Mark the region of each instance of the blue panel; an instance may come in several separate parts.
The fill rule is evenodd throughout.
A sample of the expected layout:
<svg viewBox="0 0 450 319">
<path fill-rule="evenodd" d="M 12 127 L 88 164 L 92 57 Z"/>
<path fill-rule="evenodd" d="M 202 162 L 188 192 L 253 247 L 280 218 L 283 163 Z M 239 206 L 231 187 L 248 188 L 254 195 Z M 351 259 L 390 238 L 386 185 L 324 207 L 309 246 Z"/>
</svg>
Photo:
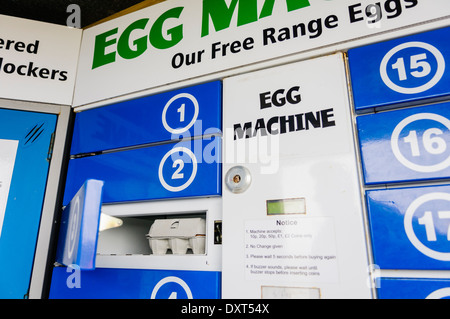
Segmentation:
<svg viewBox="0 0 450 319">
<path fill-rule="evenodd" d="M 450 225 L 450 186 L 446 186 L 408 188 L 368 191 L 367 194 L 368 210 L 375 263 L 382 269 L 391 269 L 446 270 L 450 269 L 450 239 L 449 235 Z"/>
<path fill-rule="evenodd" d="M 52 135 L 56 127 L 57 115 L 1 109 L 0 114 L 0 139 L 13 140 L 19 141 L 14 168 L 0 240 L 0 298 L 23 298 L 28 291 L 41 215 L 49 164 L 47 156 Z"/>
<path fill-rule="evenodd" d="M 378 289 L 378 298 L 383 299 L 450 299 L 450 279 L 434 279 L 400 278 L 380 278 L 380 286 Z"/>
<path fill-rule="evenodd" d="M 76 265 L 81 269 L 90 270 L 95 269 L 95 260 L 97 247 L 98 231 L 101 210 L 103 182 L 96 180 L 87 180 L 75 196 L 65 208 L 62 213 L 60 230 L 56 261 L 59 263 L 67 266 L 72 265 Z"/>
<path fill-rule="evenodd" d="M 68 268 L 56 267 L 53 272 L 50 294 L 50 299 L 165 299 L 204 299 L 219 299 L 221 288 L 221 272 L 215 272 L 189 271 L 159 270 L 115 269 L 97 268 L 96 270 L 87 272 L 83 271 L 77 273 L 75 270 Z"/>
<path fill-rule="evenodd" d="M 72 145 L 71 154 L 79 154 L 170 140 L 177 139 L 181 136 L 185 138 L 221 132 L 221 106 L 222 102 L 221 93 L 221 82 L 217 81 L 187 88 L 120 103 L 77 113 L 75 123 Z"/>
<path fill-rule="evenodd" d="M 444 178 L 450 177 L 450 103 L 422 107 L 365 115 L 357 117 L 357 124 L 360 142 L 365 184 L 411 181 Z"/>
<path fill-rule="evenodd" d="M 370 108 L 427 99 L 440 99 L 450 95 L 450 73 L 449 69 L 450 63 L 450 27 L 397 39 L 349 50 L 349 62 L 356 110 L 359 111 Z"/>
<path fill-rule="evenodd" d="M 220 181 L 221 171 L 221 139 L 215 136 L 209 139 L 201 139 L 161 145 L 70 160 L 65 193 L 64 203 L 67 204 L 84 182 L 88 179 L 96 179 L 105 181 L 103 192 L 103 202 L 108 203 L 128 201 L 135 201 L 184 197 L 207 196 L 221 195 L 221 185 Z"/>
</svg>

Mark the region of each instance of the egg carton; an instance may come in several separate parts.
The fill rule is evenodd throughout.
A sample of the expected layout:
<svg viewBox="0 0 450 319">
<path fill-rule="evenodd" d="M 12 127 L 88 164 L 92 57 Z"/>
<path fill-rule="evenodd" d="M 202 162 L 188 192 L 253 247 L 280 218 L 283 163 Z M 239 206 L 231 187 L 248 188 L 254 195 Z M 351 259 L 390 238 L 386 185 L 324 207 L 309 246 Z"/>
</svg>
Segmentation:
<svg viewBox="0 0 450 319">
<path fill-rule="evenodd" d="M 193 254 L 205 254 L 206 232 L 206 221 L 202 218 L 186 218 L 182 219 L 157 219 L 150 228 L 149 233 L 145 235 L 149 241 L 150 247 L 154 255 L 167 255 L 169 248 L 173 254 L 182 255 L 187 254 L 189 250 L 192 250 Z"/>
</svg>

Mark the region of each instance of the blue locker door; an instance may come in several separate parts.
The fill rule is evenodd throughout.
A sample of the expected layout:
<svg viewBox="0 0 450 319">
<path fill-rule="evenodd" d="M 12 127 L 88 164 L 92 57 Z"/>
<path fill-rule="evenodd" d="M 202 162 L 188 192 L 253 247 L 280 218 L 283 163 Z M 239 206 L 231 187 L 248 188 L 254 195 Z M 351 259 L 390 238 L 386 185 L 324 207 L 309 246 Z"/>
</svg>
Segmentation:
<svg viewBox="0 0 450 319">
<path fill-rule="evenodd" d="M 4 109 L 0 109 L 0 298 L 24 298 L 28 292 L 37 239 L 49 166 L 48 154 L 52 135 L 56 128 L 57 115 Z"/>
</svg>

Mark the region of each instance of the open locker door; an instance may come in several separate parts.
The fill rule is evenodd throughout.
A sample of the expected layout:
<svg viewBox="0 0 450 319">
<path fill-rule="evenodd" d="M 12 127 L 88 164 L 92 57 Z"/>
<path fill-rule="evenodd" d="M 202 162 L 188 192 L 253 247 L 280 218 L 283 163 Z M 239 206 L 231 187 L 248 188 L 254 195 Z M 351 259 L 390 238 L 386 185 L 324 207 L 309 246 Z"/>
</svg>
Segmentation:
<svg viewBox="0 0 450 319">
<path fill-rule="evenodd" d="M 50 147 L 57 121 L 57 115 L 33 112 L 5 109 L 0 109 L 0 299 L 8 298 L 26 298 L 28 294 L 34 261 L 48 175 L 50 160 L 49 155 Z"/>
<path fill-rule="evenodd" d="M 77 267 L 81 270 L 91 270 L 95 269 L 95 260 L 97 247 L 101 210 L 103 181 L 95 180 L 87 180 L 67 206 L 63 210 L 61 222 L 56 261 L 65 266 Z"/>
</svg>

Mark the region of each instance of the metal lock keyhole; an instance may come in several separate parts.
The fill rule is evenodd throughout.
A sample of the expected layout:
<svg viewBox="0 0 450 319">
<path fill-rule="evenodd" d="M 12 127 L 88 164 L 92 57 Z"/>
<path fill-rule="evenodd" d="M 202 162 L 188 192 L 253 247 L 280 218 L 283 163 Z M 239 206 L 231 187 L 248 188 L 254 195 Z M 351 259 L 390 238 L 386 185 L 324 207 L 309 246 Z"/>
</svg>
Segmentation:
<svg viewBox="0 0 450 319">
<path fill-rule="evenodd" d="M 242 166 L 236 166 L 229 169 L 225 177 L 225 183 L 228 189 L 233 193 L 242 193 L 246 191 L 249 187 L 251 183 L 251 176 L 250 171 L 246 168 Z"/>
</svg>

